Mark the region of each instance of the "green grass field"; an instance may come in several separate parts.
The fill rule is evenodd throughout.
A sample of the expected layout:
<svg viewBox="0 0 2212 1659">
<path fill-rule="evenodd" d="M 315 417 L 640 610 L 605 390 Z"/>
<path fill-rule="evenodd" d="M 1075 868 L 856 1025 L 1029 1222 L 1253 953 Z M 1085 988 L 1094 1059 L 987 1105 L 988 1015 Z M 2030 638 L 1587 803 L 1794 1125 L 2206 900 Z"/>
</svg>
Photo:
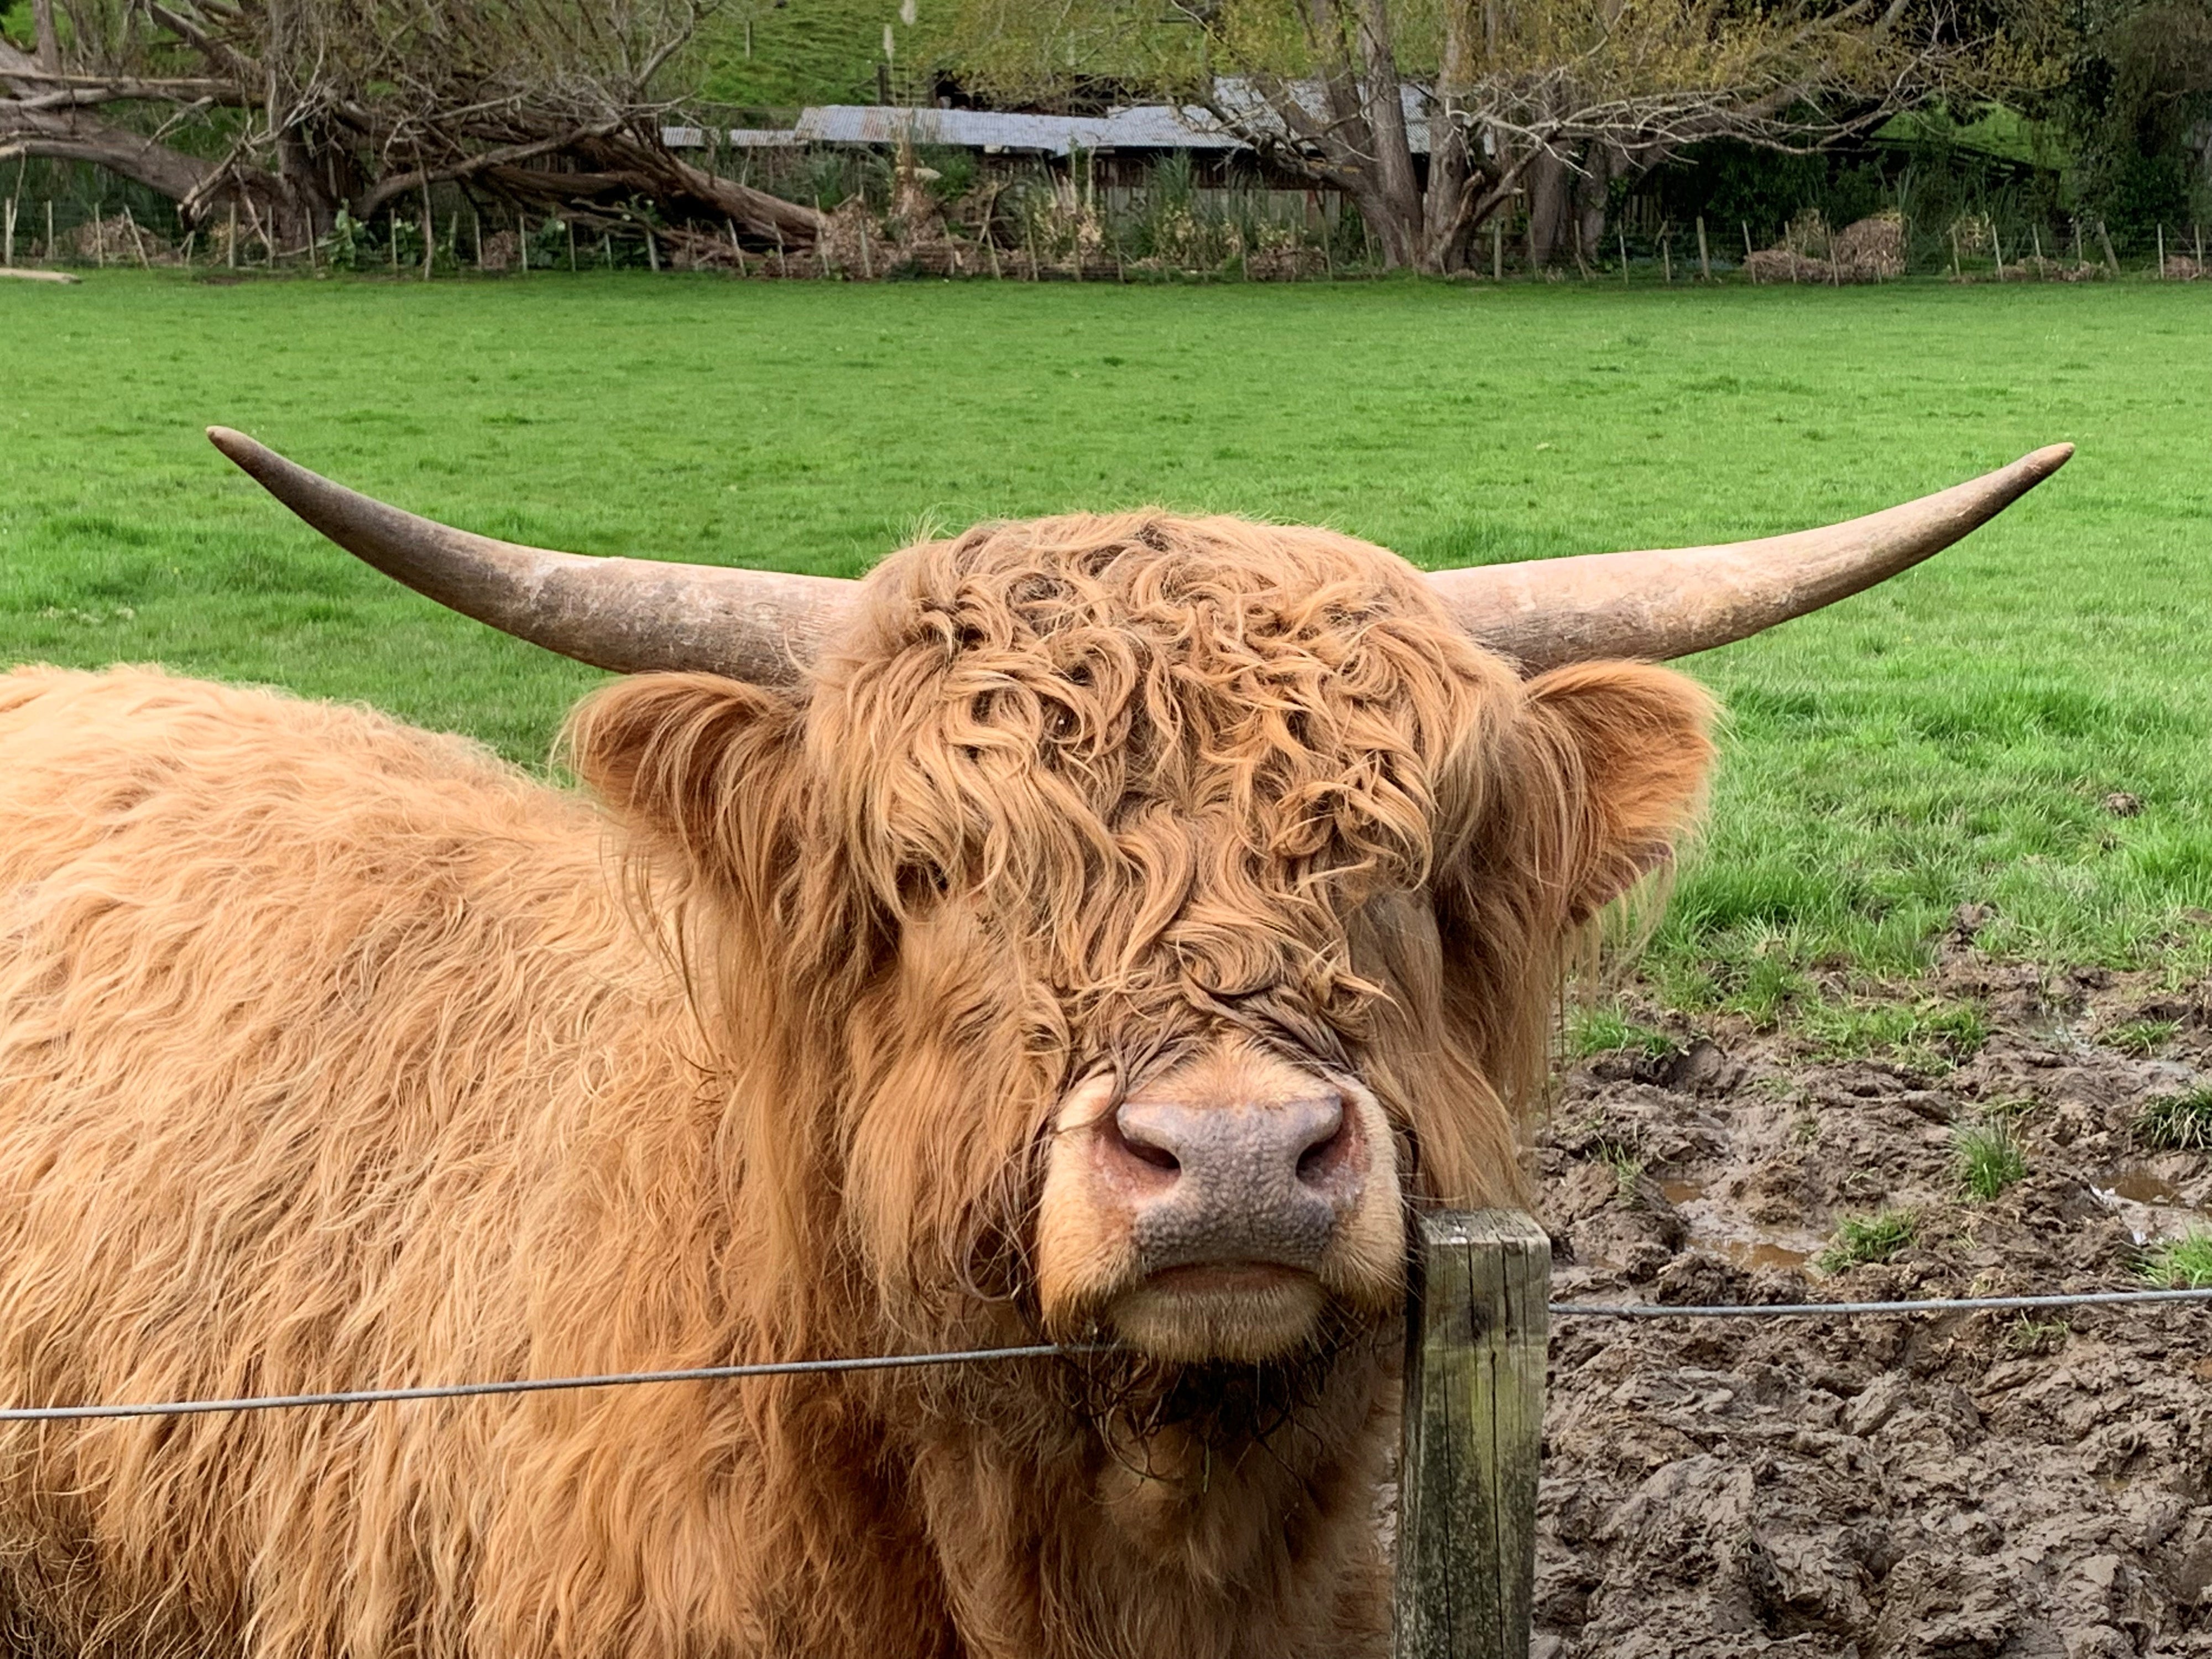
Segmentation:
<svg viewBox="0 0 2212 1659">
<path fill-rule="evenodd" d="M 1994 906 L 1985 944 L 2031 957 L 2164 964 L 2179 975 L 2212 964 L 2212 567 L 2210 292 L 2191 286 L 1698 289 L 1416 285 L 1182 288 L 760 284 L 623 274 L 422 286 L 370 281 L 210 285 L 112 272 L 71 289 L 0 284 L 0 661 L 142 662 L 371 703 L 534 761 L 590 673 L 438 611 L 322 544 L 222 461 L 198 434 L 210 421 L 240 426 L 319 470 L 460 526 L 558 546 L 854 574 L 922 526 L 1145 501 L 1336 525 L 1433 565 L 1750 536 L 1850 515 L 1950 483 L 2057 438 L 2081 444 L 2075 464 L 1994 526 L 1922 569 L 1824 614 L 1688 664 L 1733 711 L 1713 823 L 1650 959 L 1676 1001 L 1771 1010 L 1821 963 L 1908 973 L 1960 903 Z M 2125 819 L 2102 805 L 2118 790 L 2143 802 Z"/>
</svg>

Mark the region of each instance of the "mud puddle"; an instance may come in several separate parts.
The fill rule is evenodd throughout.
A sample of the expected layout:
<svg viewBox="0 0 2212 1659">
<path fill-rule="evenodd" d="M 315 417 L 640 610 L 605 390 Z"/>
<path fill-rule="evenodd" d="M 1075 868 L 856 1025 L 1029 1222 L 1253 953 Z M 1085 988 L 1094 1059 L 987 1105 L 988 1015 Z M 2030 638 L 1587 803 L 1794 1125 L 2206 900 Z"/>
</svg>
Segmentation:
<svg viewBox="0 0 2212 1659">
<path fill-rule="evenodd" d="M 1753 1271 L 1764 1269 L 1786 1273 L 1801 1270 L 1822 1249 L 1825 1241 L 1801 1231 L 1779 1234 L 1746 1231 L 1725 1199 L 1710 1197 L 1703 1182 L 1678 1178 L 1658 1182 L 1661 1193 L 1681 1217 L 1686 1229 L 1685 1248 L 1714 1252 L 1740 1268 Z"/>
</svg>

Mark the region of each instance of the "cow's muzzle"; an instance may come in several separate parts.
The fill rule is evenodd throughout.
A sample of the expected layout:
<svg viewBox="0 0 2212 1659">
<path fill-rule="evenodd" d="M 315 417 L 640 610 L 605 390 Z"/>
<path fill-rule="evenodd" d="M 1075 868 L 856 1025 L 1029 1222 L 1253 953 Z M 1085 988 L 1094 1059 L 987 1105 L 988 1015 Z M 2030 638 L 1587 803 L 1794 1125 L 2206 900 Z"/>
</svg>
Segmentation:
<svg viewBox="0 0 2212 1659">
<path fill-rule="evenodd" d="M 1332 1305 L 1352 1320 L 1385 1316 L 1402 1302 L 1404 1239 L 1392 1131 L 1377 1100 L 1353 1081 L 1292 1063 L 1234 1038 L 1217 1042 L 1172 1070 L 1121 1093 L 1113 1075 L 1096 1073 L 1064 1096 L 1055 1114 L 1036 1224 L 1036 1291 L 1046 1327 L 1060 1335 L 1104 1327 L 1119 1340 L 1164 1360 L 1264 1361 L 1310 1343 Z"/>
<path fill-rule="evenodd" d="M 1340 1220 L 1357 1206 L 1367 1173 L 1359 1131 L 1341 1096 L 1333 1092 L 1287 1101 L 1229 1103 L 1133 1099 L 1120 1105 L 1106 1136 L 1108 1152 L 1121 1163 L 1131 1194 L 1138 1272 L 1147 1279 L 1177 1270 L 1279 1267 L 1310 1272 L 1319 1268 Z M 1204 1284 L 1203 1276 L 1185 1273 L 1184 1278 Z"/>
</svg>

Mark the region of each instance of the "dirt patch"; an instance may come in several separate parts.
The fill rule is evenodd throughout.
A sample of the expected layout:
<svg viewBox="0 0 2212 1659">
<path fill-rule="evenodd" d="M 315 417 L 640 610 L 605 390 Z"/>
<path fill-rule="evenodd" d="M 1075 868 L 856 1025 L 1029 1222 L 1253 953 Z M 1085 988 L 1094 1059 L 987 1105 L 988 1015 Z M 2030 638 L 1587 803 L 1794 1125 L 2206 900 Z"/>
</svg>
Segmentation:
<svg viewBox="0 0 2212 1659">
<path fill-rule="evenodd" d="M 2212 1310 L 2146 1310 L 1634 1324 L 1565 1318 L 1554 1328 L 1537 1586 L 1537 1659 L 1701 1659 L 1759 1653 L 1826 1659 L 2089 1659 L 2212 1654 Z M 2177 996 L 2114 975 L 2042 972 L 1985 962 L 1960 937 L 1936 972 L 1936 990 L 1984 1009 L 1988 1035 L 1971 1057 L 1939 1076 L 1885 1059 L 1823 1060 L 1802 1039 L 1644 1015 L 1677 1041 L 1602 1054 L 1570 1070 L 1540 1147 L 1546 1220 L 1555 1239 L 1554 1299 L 1773 1303 L 2136 1288 L 2145 1246 L 2212 1222 L 2212 1155 L 2147 1149 L 2135 1131 L 2144 1105 L 2212 1079 L 2212 1015 L 2204 986 Z M 1959 1129 L 2002 1123 L 2023 1155 L 2027 1173 L 1986 1202 L 1963 1196 L 1956 1168 Z M 1913 1237 L 1887 1259 L 1825 1270 L 1817 1262 L 1844 1219 L 1906 1211 Z"/>
</svg>

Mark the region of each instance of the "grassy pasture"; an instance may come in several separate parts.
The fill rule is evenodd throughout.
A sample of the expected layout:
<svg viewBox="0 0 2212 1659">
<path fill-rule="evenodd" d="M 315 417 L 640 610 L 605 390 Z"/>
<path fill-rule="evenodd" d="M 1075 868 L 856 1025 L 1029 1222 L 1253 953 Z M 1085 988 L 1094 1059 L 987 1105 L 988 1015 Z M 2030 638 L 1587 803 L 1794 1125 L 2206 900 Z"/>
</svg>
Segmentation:
<svg viewBox="0 0 2212 1659">
<path fill-rule="evenodd" d="M 235 424 L 344 481 L 465 526 L 559 546 L 854 574 L 921 526 L 1144 501 L 1336 525 L 1435 565 L 1750 536 L 1846 516 L 1948 484 L 2057 438 L 2081 445 L 2075 464 L 1990 529 L 1922 569 L 1822 615 L 1689 663 L 1733 711 L 1711 833 L 1681 880 L 1650 963 L 1674 1001 L 1774 1012 L 1824 963 L 1905 974 L 1960 903 L 1991 906 L 1984 943 L 2032 957 L 2163 964 L 2179 975 L 2212 964 L 2212 479 L 2207 479 L 2212 295 L 2194 286 L 1614 290 L 1600 285 L 1130 288 L 1010 284 L 780 285 L 608 273 L 478 283 L 249 283 L 231 288 L 112 271 L 74 289 L 0 284 L 0 662 L 137 660 L 373 703 L 534 762 L 590 672 L 496 636 L 393 587 L 301 529 L 204 445 L 202 424 Z M 2139 798 L 2135 817 L 2106 810 L 2115 791 Z"/>
</svg>

